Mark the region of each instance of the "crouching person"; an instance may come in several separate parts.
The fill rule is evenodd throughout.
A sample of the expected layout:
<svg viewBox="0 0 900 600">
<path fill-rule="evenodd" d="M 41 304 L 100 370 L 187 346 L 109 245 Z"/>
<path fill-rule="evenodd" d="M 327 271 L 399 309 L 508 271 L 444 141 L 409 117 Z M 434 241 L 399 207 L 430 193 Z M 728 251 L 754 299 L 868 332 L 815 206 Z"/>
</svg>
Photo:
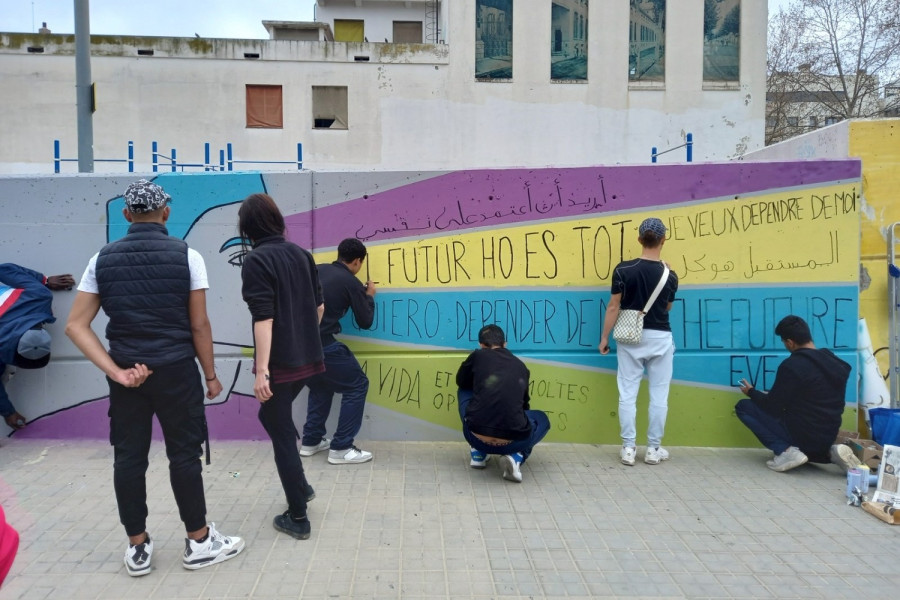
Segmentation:
<svg viewBox="0 0 900 600">
<path fill-rule="evenodd" d="M 459 388 L 458 403 L 464 436 L 471 448 L 471 468 L 486 468 L 490 455 L 501 455 L 502 477 L 507 480 L 520 483 L 522 479 L 521 466 L 529 457 L 534 447 L 550 430 L 550 421 L 543 411 L 529 409 L 529 372 L 524 363 L 507 350 L 504 332 L 500 327 L 492 324 L 483 327 L 479 332 L 479 348 L 470 354 L 460 366 L 456 379 Z"/>
<path fill-rule="evenodd" d="M 783 318 L 774 330 L 791 355 L 778 366 L 775 380 L 768 393 L 757 390 L 745 380 L 741 381 L 740 390 L 749 397 L 739 400 L 735 408 L 736 415 L 775 456 L 766 463 L 769 468 L 780 473 L 791 470 L 809 461 L 820 463 L 834 462 L 847 469 L 849 460 L 859 464 L 848 447 L 831 448 L 839 430 L 845 406 L 846 387 L 851 370 L 850 365 L 837 357 L 829 350 L 815 348 L 808 325 L 801 317 L 790 315 Z"/>
</svg>

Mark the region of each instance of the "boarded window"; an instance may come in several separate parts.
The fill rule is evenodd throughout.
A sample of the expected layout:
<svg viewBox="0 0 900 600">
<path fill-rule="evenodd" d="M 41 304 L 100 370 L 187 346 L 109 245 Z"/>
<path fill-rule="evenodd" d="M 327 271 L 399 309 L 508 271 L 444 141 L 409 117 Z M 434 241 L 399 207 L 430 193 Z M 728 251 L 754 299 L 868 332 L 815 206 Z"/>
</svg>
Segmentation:
<svg viewBox="0 0 900 600">
<path fill-rule="evenodd" d="M 348 109 L 347 86 L 312 86 L 313 128 L 318 129 L 348 129 Z"/>
<path fill-rule="evenodd" d="M 334 41 L 339 42 L 364 42 L 364 20 L 349 20 L 335 19 L 334 24 Z"/>
<path fill-rule="evenodd" d="M 422 43 L 423 39 L 423 26 L 421 21 L 393 21 L 393 43 Z"/>
<path fill-rule="evenodd" d="M 246 128 L 283 128 L 283 121 L 282 86 L 278 85 L 247 85 L 246 86 Z"/>
</svg>

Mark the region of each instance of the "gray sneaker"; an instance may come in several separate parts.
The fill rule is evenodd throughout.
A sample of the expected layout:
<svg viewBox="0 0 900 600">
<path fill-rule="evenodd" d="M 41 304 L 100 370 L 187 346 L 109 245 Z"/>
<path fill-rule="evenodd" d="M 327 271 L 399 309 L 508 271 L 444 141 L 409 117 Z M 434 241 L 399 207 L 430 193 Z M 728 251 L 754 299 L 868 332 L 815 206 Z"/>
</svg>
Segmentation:
<svg viewBox="0 0 900 600">
<path fill-rule="evenodd" d="M 245 544 L 242 538 L 234 536 L 224 536 L 215 529 L 214 523 L 210 523 L 206 540 L 201 543 L 188 538 L 185 539 L 185 550 L 183 556 L 183 565 L 185 569 L 194 570 L 202 568 L 228 560 L 239 554 L 244 549 Z"/>
<path fill-rule="evenodd" d="M 331 464 L 352 464 L 368 462 L 373 459 L 373 453 L 359 449 L 352 445 L 349 449 L 339 450 L 329 450 L 328 462 Z"/>
<path fill-rule="evenodd" d="M 771 469 L 777 472 L 784 472 L 795 468 L 804 464 L 808 461 L 808 457 L 796 447 L 792 446 L 769 461 L 767 461 L 767 466 Z"/>
<path fill-rule="evenodd" d="M 844 444 L 836 444 L 831 446 L 830 453 L 831 462 L 841 467 L 846 473 L 852 468 L 859 467 L 862 463 L 850 447 Z"/>
</svg>

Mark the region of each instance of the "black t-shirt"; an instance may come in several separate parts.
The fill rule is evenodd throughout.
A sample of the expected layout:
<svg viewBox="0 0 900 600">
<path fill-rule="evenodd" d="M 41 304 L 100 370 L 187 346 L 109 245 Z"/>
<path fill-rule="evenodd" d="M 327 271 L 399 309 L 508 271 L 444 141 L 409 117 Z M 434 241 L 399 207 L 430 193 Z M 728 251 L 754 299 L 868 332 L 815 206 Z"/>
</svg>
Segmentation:
<svg viewBox="0 0 900 600">
<path fill-rule="evenodd" d="M 471 353 L 460 366 L 456 379 L 459 388 L 473 391 L 474 395 L 466 410 L 466 422 L 472 433 L 512 440 L 519 440 L 529 438 L 531 425 L 524 411 L 529 409 L 529 399 L 528 386 L 530 374 L 524 363 L 505 348 L 481 348 Z"/>
<path fill-rule="evenodd" d="M 664 268 L 662 262 L 638 258 L 620 263 L 613 272 L 611 287 L 611 294 L 621 294 L 621 309 L 642 310 L 662 276 Z M 667 282 L 649 311 L 644 318 L 644 329 L 671 331 L 667 308 L 669 303 L 673 301 L 678 287 L 678 278 L 674 271 L 670 270 Z"/>
</svg>

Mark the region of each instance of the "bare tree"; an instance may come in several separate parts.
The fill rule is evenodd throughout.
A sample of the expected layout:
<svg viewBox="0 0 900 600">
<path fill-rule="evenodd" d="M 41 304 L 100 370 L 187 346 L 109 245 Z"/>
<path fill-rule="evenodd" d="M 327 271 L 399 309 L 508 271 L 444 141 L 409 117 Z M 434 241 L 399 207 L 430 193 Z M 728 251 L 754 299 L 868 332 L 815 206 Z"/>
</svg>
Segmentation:
<svg viewBox="0 0 900 600">
<path fill-rule="evenodd" d="M 858 117 L 874 117 L 890 114 L 900 108 L 900 93 L 893 93 L 900 84 L 900 0 L 796 0 L 786 9 L 782 9 L 770 17 L 769 30 L 767 76 L 767 117 L 766 142 L 771 143 L 820 125 L 819 121 L 837 120 Z"/>
</svg>

